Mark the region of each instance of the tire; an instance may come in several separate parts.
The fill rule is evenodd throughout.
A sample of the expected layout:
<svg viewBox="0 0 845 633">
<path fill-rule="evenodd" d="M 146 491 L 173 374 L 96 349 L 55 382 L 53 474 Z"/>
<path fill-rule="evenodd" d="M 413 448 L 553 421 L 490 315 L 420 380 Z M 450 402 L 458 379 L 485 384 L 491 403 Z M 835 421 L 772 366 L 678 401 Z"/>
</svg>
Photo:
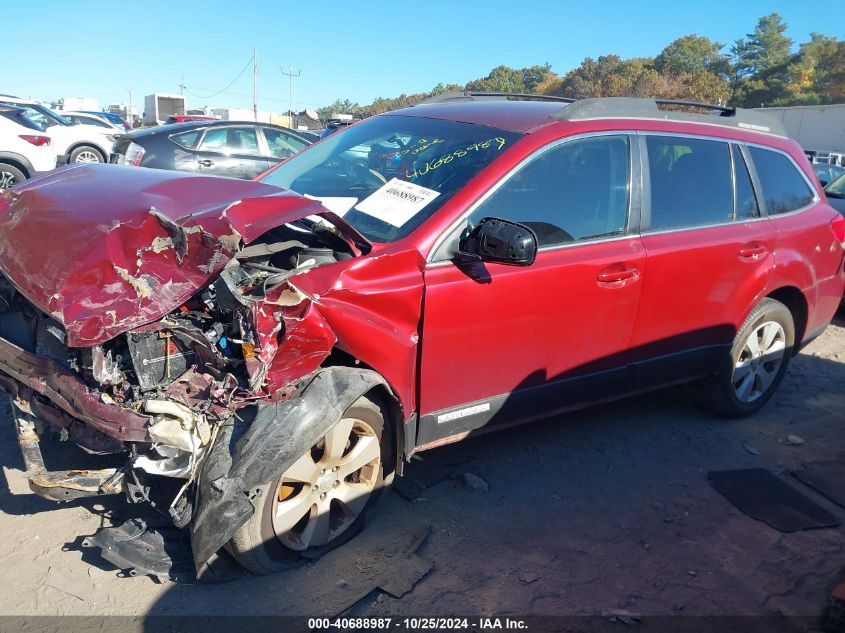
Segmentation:
<svg viewBox="0 0 845 633">
<path fill-rule="evenodd" d="M 724 361 L 721 370 L 703 383 L 699 399 L 704 406 L 726 417 L 737 418 L 749 415 L 760 409 L 771 397 L 777 389 L 785 374 L 794 349 L 795 331 L 793 316 L 785 305 L 771 298 L 764 298 L 751 312 L 740 327 L 732 346 L 730 354 Z"/>
<path fill-rule="evenodd" d="M 104 158 L 99 150 L 92 146 L 83 145 L 76 148 L 71 152 L 68 162 L 69 164 L 82 163 L 100 163 L 104 162 Z"/>
<path fill-rule="evenodd" d="M 26 174 L 17 167 L 9 163 L 0 162 L 0 193 L 1 193 L 13 185 L 25 181 L 27 178 Z"/>
<path fill-rule="evenodd" d="M 226 548 L 239 564 L 254 574 L 264 575 L 292 568 L 303 560 L 314 559 L 344 544 L 360 532 L 382 493 L 385 485 L 385 469 L 392 470 L 393 450 L 389 429 L 385 430 L 386 408 L 364 396 L 349 407 L 342 419 L 332 426 L 323 438 L 282 475 L 279 480 L 260 486 L 252 499 L 255 510 L 252 516 L 233 536 Z M 371 461 L 341 480 L 320 467 L 334 462 L 326 455 L 327 441 L 333 434 L 347 435 L 342 425 L 349 425 L 350 440 L 344 446 L 339 464 L 354 453 L 357 446 L 365 447 L 368 457 L 378 456 L 378 466 Z M 293 505 L 294 510 L 281 513 L 283 525 L 274 524 L 274 516 L 283 504 Z M 327 516 L 328 540 L 324 541 L 318 536 L 321 524 L 319 518 Z M 299 512 L 302 518 L 286 533 L 278 533 L 297 516 Z M 371 484 L 372 488 L 367 495 L 355 495 L 354 485 L 363 490 Z M 351 505 L 346 507 L 338 498 L 350 491 Z M 330 508 L 328 513 L 321 512 L 317 504 Z M 316 478 L 301 474 L 313 470 Z M 301 483 L 305 479 L 312 480 L 311 484 Z"/>
</svg>

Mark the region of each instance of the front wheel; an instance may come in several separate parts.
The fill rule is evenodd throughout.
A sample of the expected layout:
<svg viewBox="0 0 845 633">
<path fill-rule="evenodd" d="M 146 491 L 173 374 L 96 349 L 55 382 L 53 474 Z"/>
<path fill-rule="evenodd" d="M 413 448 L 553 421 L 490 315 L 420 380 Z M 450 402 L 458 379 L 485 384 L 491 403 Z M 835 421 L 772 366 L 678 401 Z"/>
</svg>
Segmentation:
<svg viewBox="0 0 845 633">
<path fill-rule="evenodd" d="M 384 470 L 391 465 L 392 449 L 384 430 L 385 413 L 381 406 L 363 396 L 350 406 L 342 418 L 321 439 L 282 474 L 280 478 L 259 488 L 253 500 L 256 512 L 235 534 L 226 548 L 242 566 L 255 574 L 267 574 L 293 567 L 303 555 L 309 558 L 320 555 L 348 541 L 362 529 L 367 514 L 373 507 L 384 486 Z"/>
<path fill-rule="evenodd" d="M 774 393 L 785 375 L 795 343 L 795 329 L 792 314 L 785 305 L 771 298 L 764 298 L 750 313 L 736 335 L 729 358 L 726 359 L 720 372 L 704 382 L 702 396 L 703 404 L 719 413 L 728 417 L 743 417 L 756 411 L 764 405 Z"/>
</svg>

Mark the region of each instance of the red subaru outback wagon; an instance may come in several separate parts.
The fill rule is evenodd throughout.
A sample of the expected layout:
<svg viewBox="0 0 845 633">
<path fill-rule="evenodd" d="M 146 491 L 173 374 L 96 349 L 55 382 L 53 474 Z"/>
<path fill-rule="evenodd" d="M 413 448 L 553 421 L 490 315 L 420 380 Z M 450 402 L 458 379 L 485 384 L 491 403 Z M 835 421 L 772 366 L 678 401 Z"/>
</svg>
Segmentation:
<svg viewBox="0 0 845 633">
<path fill-rule="evenodd" d="M 189 534 L 197 571 L 223 546 L 253 573 L 269 573 L 337 546 L 359 531 L 380 492 L 413 453 L 484 431 L 675 383 L 695 382 L 702 401 L 723 416 L 743 416 L 760 408 L 777 388 L 793 355 L 828 325 L 842 298 L 845 220 L 828 205 L 798 144 L 787 138 L 778 122 L 759 113 L 698 104 L 632 99 L 546 100 L 459 93 L 362 121 L 322 140 L 252 182 L 110 165 L 70 167 L 23 184 L 0 197 L 0 384 L 11 396 L 31 490 L 53 501 L 97 494 L 125 494 L 129 502 L 152 502 Z M 95 471 L 49 471 L 42 462 L 39 438 L 52 431 L 94 453 L 123 455 L 122 466 Z M 117 544 L 108 551 L 125 566 L 145 567 Z"/>
</svg>

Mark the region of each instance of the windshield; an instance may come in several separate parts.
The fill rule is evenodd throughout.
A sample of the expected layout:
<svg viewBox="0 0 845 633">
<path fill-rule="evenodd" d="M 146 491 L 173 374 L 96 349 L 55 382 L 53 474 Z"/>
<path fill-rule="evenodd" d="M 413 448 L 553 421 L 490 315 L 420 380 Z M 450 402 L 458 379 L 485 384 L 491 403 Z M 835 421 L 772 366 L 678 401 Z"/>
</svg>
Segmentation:
<svg viewBox="0 0 845 633">
<path fill-rule="evenodd" d="M 839 198 L 845 198 L 845 173 L 837 178 L 826 187 L 825 190 L 826 195 Z"/>
<path fill-rule="evenodd" d="M 412 116 L 382 115 L 339 131 L 319 143 L 300 152 L 263 178 L 263 182 L 295 191 L 321 200 L 326 207 L 339 215 L 372 242 L 390 242 L 403 238 L 428 218 L 488 164 L 520 138 L 521 134 L 480 125 Z"/>
<path fill-rule="evenodd" d="M 40 126 L 42 130 L 57 124 L 66 125 L 72 125 L 71 121 L 57 114 L 44 106 L 37 104 L 12 103 L 8 104 L 22 109 L 28 118 Z"/>
</svg>

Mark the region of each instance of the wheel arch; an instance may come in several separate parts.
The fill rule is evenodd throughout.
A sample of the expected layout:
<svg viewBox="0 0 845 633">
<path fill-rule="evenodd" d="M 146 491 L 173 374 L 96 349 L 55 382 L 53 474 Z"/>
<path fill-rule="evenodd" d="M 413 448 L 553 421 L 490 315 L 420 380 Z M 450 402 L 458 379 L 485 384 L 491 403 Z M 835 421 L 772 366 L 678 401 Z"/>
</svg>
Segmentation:
<svg viewBox="0 0 845 633">
<path fill-rule="evenodd" d="M 28 179 L 34 176 L 35 171 L 31 163 L 23 156 L 19 154 L 10 152 L 0 152 L 0 162 L 11 164 L 22 171 Z"/>
<path fill-rule="evenodd" d="M 391 430 L 394 447 L 395 464 L 393 473 L 401 476 L 405 459 L 410 458 L 416 438 L 416 415 L 412 412 L 407 420 L 403 411 L 403 407 L 395 387 L 383 374 L 373 367 L 336 346 L 324 362 L 323 367 L 346 367 L 362 369 L 376 374 L 384 381 L 373 386 L 364 396 L 374 396 L 385 408 L 390 419 L 385 421 Z"/>
<path fill-rule="evenodd" d="M 304 385 L 296 397 L 280 402 L 257 404 L 247 428 L 236 438 L 234 424 L 222 427 L 201 467 L 197 483 L 196 505 L 191 525 L 191 542 L 196 568 L 198 572 L 214 553 L 227 542 L 255 511 L 250 495 L 252 489 L 277 478 L 310 447 L 314 445 L 357 399 L 373 392 L 378 387 L 390 390 L 383 378 L 376 372 L 358 367 L 335 366 L 319 369 Z"/>
<path fill-rule="evenodd" d="M 767 297 L 778 301 L 784 304 L 789 310 L 792 315 L 795 327 L 795 342 L 793 348 L 793 354 L 797 354 L 806 333 L 809 313 L 809 306 L 806 298 L 799 288 L 792 286 L 782 286 L 766 295 Z"/>
</svg>

